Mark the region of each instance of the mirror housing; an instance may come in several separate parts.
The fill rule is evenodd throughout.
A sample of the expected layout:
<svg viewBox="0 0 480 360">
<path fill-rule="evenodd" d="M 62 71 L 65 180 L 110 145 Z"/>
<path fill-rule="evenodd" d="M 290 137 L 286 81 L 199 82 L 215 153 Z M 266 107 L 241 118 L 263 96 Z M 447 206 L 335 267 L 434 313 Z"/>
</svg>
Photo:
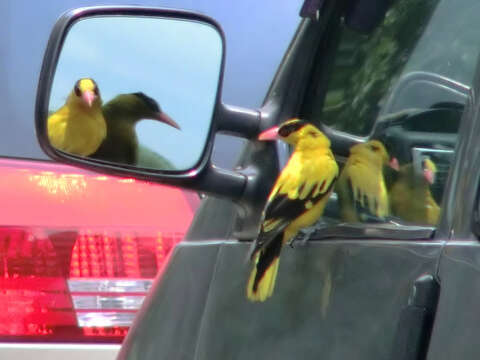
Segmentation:
<svg viewBox="0 0 480 360">
<path fill-rule="evenodd" d="M 113 175 L 126 176 L 173 185 L 235 199 L 240 199 L 246 187 L 249 175 L 217 168 L 211 164 L 210 160 L 215 134 L 220 131 L 233 135 L 249 138 L 255 137 L 259 133 L 260 111 L 248 110 L 222 104 L 220 100 L 225 60 L 225 38 L 220 26 L 213 20 L 208 17 L 187 11 L 178 10 L 123 6 L 118 7 L 103 6 L 77 9 L 65 13 L 57 22 L 50 36 L 44 58 L 38 86 L 36 104 L 36 129 L 38 139 L 43 150 L 53 159 Z M 211 102 L 213 107 L 208 124 L 203 126 L 204 146 L 198 147 L 193 157 L 181 168 L 150 167 L 135 163 L 120 162 L 113 158 L 109 161 L 103 158 L 83 154 L 53 146 L 51 142 L 52 137 L 47 125 L 48 118 L 57 111 L 61 104 L 58 100 L 51 106 L 51 96 L 67 98 L 68 93 L 54 94 L 55 78 L 66 42 L 69 38 L 69 34 L 76 24 L 87 23 L 89 19 L 96 19 L 96 24 L 101 24 L 103 18 L 121 20 L 122 18 L 151 19 L 159 22 L 164 21 L 202 25 L 215 30 L 221 45 L 221 53 L 218 60 L 218 81 Z M 172 129 L 169 134 L 179 134 L 187 129 L 183 118 L 176 117 L 173 122 L 157 125 Z M 79 92 L 69 78 L 70 95 Z M 191 144 L 188 140 L 183 144 L 179 144 L 179 154 Z M 114 99 L 116 94 L 132 93 L 137 91 L 116 91 L 109 97 Z M 170 111 L 162 103 L 161 108 L 171 115 Z M 149 98 L 154 98 L 144 91 L 137 89 Z M 123 42 L 127 39 L 117 38 L 116 41 Z M 103 95 L 101 83 L 98 93 Z M 188 49 L 178 47 L 180 52 Z M 156 42 L 152 42 L 153 48 Z M 107 113 L 102 111 L 103 116 Z"/>
</svg>

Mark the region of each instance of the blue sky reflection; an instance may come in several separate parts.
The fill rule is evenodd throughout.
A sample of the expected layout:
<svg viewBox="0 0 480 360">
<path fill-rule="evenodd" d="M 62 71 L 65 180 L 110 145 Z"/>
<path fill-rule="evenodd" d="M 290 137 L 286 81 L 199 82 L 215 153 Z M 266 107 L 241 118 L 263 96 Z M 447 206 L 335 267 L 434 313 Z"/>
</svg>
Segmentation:
<svg viewBox="0 0 480 360">
<path fill-rule="evenodd" d="M 75 82 L 81 77 L 91 77 L 98 83 L 104 104 L 120 93 L 143 92 L 156 100 L 164 112 L 171 116 L 181 127 L 181 131 L 152 120 L 141 121 L 137 127 L 140 142 L 163 156 L 173 163 L 177 169 L 188 169 L 197 162 L 205 145 L 213 110 L 218 83 L 223 47 L 221 37 L 212 26 L 198 22 L 149 17 L 124 17 L 105 16 L 82 20 L 73 25 L 66 39 L 58 63 L 51 94 L 50 109 L 56 110 L 63 105 Z"/>
</svg>

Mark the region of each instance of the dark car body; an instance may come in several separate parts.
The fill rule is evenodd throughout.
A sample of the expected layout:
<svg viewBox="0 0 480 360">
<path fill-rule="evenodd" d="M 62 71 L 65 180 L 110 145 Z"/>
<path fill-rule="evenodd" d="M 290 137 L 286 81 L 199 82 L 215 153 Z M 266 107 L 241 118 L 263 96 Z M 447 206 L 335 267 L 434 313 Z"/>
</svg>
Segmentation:
<svg viewBox="0 0 480 360">
<path fill-rule="evenodd" d="M 478 294 L 478 181 L 479 177 L 478 116 L 478 42 L 473 40 L 480 29 L 473 20 L 480 8 L 472 3 L 463 7 L 452 1 L 413 2 L 399 0 L 375 32 L 356 25 L 338 2 L 325 2 L 324 7 L 306 14 L 268 92 L 260 112 L 262 128 L 298 116 L 317 124 L 332 139 L 332 149 L 339 163 L 344 164 L 350 146 L 378 135 L 387 136 L 395 151 L 406 156 L 413 149 L 430 153 L 438 164 L 439 184 L 432 190 L 443 209 L 435 227 L 424 224 L 375 224 L 319 226 L 307 245 L 284 249 L 274 295 L 264 303 L 251 303 L 245 297 L 245 286 L 250 268 L 246 259 L 268 190 L 290 153 L 286 146 L 261 145 L 253 140 L 248 143 L 238 164 L 238 172 L 255 169 L 250 196 L 250 212 L 245 210 L 245 202 L 211 198 L 204 201 L 189 231 L 188 240 L 178 245 L 162 278 L 158 278 L 121 350 L 119 359 L 242 359 L 246 358 L 359 359 L 474 359 L 478 355 L 476 298 Z M 325 217 L 336 217 L 336 198 L 332 197 Z M 390 122 L 389 115 L 401 118 L 400 123 Z"/>
</svg>

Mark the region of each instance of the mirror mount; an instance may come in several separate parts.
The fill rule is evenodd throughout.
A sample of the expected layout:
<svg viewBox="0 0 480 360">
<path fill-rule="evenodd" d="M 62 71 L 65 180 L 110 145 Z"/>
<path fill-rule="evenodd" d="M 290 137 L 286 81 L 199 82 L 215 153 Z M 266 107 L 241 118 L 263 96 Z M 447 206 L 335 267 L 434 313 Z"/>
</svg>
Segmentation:
<svg viewBox="0 0 480 360">
<path fill-rule="evenodd" d="M 193 189 L 197 189 L 202 192 L 206 192 L 215 196 L 220 196 L 231 199 L 238 202 L 243 196 L 249 180 L 247 176 L 239 172 L 223 169 L 210 164 L 205 169 L 191 184 L 185 183 L 186 187 L 188 186 Z M 173 184 L 183 186 L 181 185 L 177 179 Z"/>
<path fill-rule="evenodd" d="M 260 128 L 261 114 L 259 110 L 253 110 L 225 104 L 221 104 L 218 119 L 217 131 L 230 135 L 250 139 L 256 138 L 260 132 Z"/>
</svg>

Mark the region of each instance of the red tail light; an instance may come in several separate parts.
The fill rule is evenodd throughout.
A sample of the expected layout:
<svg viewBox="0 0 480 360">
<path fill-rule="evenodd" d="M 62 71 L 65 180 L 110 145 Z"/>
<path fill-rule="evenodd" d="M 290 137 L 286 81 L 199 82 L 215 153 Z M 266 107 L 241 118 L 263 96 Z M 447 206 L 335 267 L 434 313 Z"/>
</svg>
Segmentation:
<svg viewBox="0 0 480 360">
<path fill-rule="evenodd" d="M 0 159 L 0 197 L 2 201 L 0 235 L 0 341 L 79 342 L 121 342 L 134 316 L 154 278 L 163 267 L 168 255 L 187 229 L 199 202 L 197 195 L 179 189 L 141 181 L 108 176 L 57 163 L 11 159 Z"/>
<path fill-rule="evenodd" d="M 200 200 L 194 193 L 137 180 L 106 176 L 58 163 L 0 158 L 0 196 L 2 203 L 0 210 L 0 328 L 0 341 L 79 342 L 121 342 L 134 316 L 154 278 L 163 267 L 172 248 L 184 236 Z"/>
<path fill-rule="evenodd" d="M 126 228 L 94 228 L 78 231 L 58 228 L 42 229 L 19 227 L 0 227 L 0 309 L 0 340 L 6 341 L 22 339 L 27 341 L 110 342 L 121 342 L 156 275 L 161 268 L 175 244 L 180 241 L 183 233 L 164 234 L 151 228 L 136 229 Z"/>
</svg>

